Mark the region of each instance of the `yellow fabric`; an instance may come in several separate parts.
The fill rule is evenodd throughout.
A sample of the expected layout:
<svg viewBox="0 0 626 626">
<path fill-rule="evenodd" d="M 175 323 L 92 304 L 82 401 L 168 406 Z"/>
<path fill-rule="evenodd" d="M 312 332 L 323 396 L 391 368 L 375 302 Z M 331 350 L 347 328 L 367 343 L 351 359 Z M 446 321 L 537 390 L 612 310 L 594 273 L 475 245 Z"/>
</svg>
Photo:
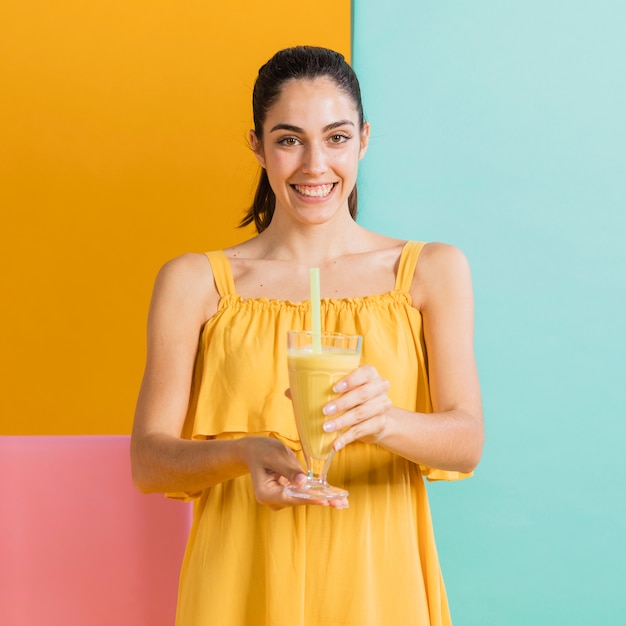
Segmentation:
<svg viewBox="0 0 626 626">
<path fill-rule="evenodd" d="M 248 474 L 197 494 L 168 494 L 173 497 L 196 497 L 194 521 L 182 569 L 176 626 L 424 626 L 445 626 L 451 623 L 436 550 L 423 475 L 430 479 L 458 479 L 465 475 L 420 467 L 375 445 L 355 442 L 334 456 L 328 481 L 350 490 L 350 508 L 345 511 L 306 505 L 274 512 L 256 503 Z M 226 255 L 220 251 L 207 253 L 221 298 L 218 313 L 205 325 L 200 340 L 189 409 L 182 436 L 195 439 L 228 438 L 262 434 L 277 438 L 302 457 L 290 401 L 283 394 L 288 385 L 286 362 L 286 330 L 310 328 L 310 303 L 241 298 L 236 292 Z M 422 412 L 431 411 L 421 314 L 411 304 L 409 289 L 417 258 L 424 244 L 409 241 L 402 251 L 394 290 L 385 294 L 355 298 L 322 300 L 322 321 L 324 330 L 363 334 L 362 362 L 374 365 L 382 376 L 391 380 L 390 398 L 395 406 Z"/>
</svg>

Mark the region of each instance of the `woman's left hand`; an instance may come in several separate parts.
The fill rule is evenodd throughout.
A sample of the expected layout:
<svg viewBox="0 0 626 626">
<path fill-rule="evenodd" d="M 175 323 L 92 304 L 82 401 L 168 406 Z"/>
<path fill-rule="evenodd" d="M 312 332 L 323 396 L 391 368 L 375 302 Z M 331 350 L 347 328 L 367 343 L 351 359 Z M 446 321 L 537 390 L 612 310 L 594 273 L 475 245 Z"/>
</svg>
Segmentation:
<svg viewBox="0 0 626 626">
<path fill-rule="evenodd" d="M 334 400 L 324 406 L 324 414 L 329 418 L 324 424 L 324 431 L 329 432 L 341 432 L 333 445 L 334 450 L 339 450 L 355 440 L 359 440 L 371 443 L 378 443 L 387 427 L 388 413 L 392 405 L 387 393 L 390 387 L 389 381 L 381 376 L 374 366 L 363 365 L 335 384 L 334 391 L 341 394 Z"/>
</svg>

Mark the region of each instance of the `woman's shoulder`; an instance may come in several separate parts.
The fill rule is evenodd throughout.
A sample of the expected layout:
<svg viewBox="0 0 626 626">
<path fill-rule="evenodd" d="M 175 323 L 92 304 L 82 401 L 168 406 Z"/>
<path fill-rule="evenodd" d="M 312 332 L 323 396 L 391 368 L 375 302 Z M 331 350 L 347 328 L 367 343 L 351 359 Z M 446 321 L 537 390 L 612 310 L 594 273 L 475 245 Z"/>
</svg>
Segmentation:
<svg viewBox="0 0 626 626">
<path fill-rule="evenodd" d="M 216 311 L 219 300 L 214 280 L 211 266 L 206 255 L 202 253 L 184 253 L 165 262 L 157 273 L 154 289 L 154 299 L 168 306 L 195 311 L 199 316 L 207 319 Z"/>
<path fill-rule="evenodd" d="M 158 273 L 157 279 L 168 284 L 172 283 L 177 284 L 184 284 L 190 281 L 194 283 L 198 281 L 210 281 L 212 278 L 212 270 L 206 254 L 202 253 L 190 253 L 182 254 L 167 261 L 163 264 Z"/>
<path fill-rule="evenodd" d="M 454 291 L 471 287 L 471 276 L 469 262 L 464 252 L 459 248 L 450 244 L 439 242 L 429 242 L 424 245 L 419 256 L 412 283 L 411 291 L 414 304 L 421 308 L 434 297 L 439 297 L 444 292 Z"/>
<path fill-rule="evenodd" d="M 420 264 L 430 266 L 430 269 L 444 269 L 451 266 L 453 267 L 459 264 L 467 264 L 467 259 L 463 251 L 459 248 L 451 244 L 440 242 L 426 242 L 423 247 L 420 256 Z"/>
</svg>

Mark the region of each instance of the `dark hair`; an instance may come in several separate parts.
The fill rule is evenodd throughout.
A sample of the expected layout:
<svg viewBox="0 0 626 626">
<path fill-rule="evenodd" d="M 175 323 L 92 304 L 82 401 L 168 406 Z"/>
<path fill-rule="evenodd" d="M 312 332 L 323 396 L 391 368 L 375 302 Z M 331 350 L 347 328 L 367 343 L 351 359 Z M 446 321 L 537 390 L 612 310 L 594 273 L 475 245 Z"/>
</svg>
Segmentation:
<svg viewBox="0 0 626 626">
<path fill-rule="evenodd" d="M 284 82 L 295 79 L 312 79 L 327 77 L 334 81 L 339 89 L 345 92 L 353 101 L 356 107 L 359 119 L 359 128 L 363 129 L 364 119 L 360 88 L 355 72 L 346 61 L 342 54 L 326 48 L 307 46 L 299 46 L 279 51 L 266 63 L 260 69 L 254 87 L 252 100 L 255 136 L 262 141 L 263 126 L 268 111 L 280 96 Z M 240 228 L 254 222 L 257 232 L 262 232 L 271 222 L 275 207 L 276 197 L 270 185 L 266 170 L 262 167 L 253 203 L 240 223 Z M 356 220 L 357 208 L 357 190 L 356 185 L 348 197 L 349 210 L 352 217 Z"/>
</svg>

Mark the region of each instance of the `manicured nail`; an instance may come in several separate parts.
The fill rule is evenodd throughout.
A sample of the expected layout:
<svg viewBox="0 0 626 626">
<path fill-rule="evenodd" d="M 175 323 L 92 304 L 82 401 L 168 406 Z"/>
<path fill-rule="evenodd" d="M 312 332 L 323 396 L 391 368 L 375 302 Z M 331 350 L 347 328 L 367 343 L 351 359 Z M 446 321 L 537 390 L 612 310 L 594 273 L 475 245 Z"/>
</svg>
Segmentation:
<svg viewBox="0 0 626 626">
<path fill-rule="evenodd" d="M 332 421 L 328 421 L 330 422 L 325 422 L 323 425 L 323 430 L 326 432 L 332 432 L 335 430 L 336 426 L 334 422 Z"/>
<path fill-rule="evenodd" d="M 340 393 L 346 390 L 348 385 L 347 386 L 347 382 L 343 381 L 339 381 L 333 388 L 333 392 Z"/>
<path fill-rule="evenodd" d="M 323 407 L 323 414 L 326 415 L 332 415 L 336 413 L 337 409 L 336 405 L 334 403 L 330 403 Z"/>
<path fill-rule="evenodd" d="M 339 441 L 336 441 L 333 446 L 336 452 L 342 449 L 343 447 L 343 443 Z"/>
</svg>

